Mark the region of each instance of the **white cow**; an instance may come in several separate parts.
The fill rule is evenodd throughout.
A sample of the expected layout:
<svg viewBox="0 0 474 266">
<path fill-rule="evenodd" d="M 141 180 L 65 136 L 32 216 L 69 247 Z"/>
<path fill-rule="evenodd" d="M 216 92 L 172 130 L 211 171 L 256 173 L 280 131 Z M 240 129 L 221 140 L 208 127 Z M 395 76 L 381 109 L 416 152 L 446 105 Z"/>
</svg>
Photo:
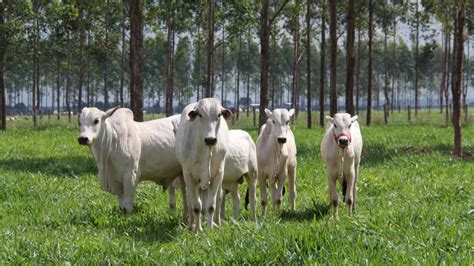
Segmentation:
<svg viewBox="0 0 474 266">
<path fill-rule="evenodd" d="M 326 117 L 329 123 L 328 127 L 321 143 L 321 155 L 328 172 L 328 181 L 330 197 L 333 209 L 333 217 L 338 218 L 338 197 L 336 189 L 336 180 L 339 179 L 342 185 L 345 202 L 347 206 L 349 215 L 356 211 L 356 181 L 358 177 L 358 170 L 361 157 L 362 147 L 362 138 L 358 122 L 357 123 L 358 115 L 351 117 L 351 115 L 346 113 L 338 113 L 331 117 Z"/>
<path fill-rule="evenodd" d="M 225 168 L 222 186 L 223 191 L 222 198 L 221 217 L 225 217 L 225 196 L 227 193 L 231 193 L 233 201 L 233 206 L 234 218 L 238 219 L 240 215 L 240 196 L 238 190 L 238 185 L 243 183 L 243 178 L 246 177 L 249 185 L 249 197 L 252 214 L 252 220 L 256 222 L 256 193 L 257 165 L 256 146 L 250 135 L 246 131 L 240 130 L 230 130 L 225 164 Z"/>
<path fill-rule="evenodd" d="M 256 191 L 257 167 L 256 146 L 250 135 L 246 131 L 240 130 L 230 130 L 229 135 L 222 186 L 221 214 L 221 218 L 224 218 L 225 214 L 225 197 L 228 193 L 232 194 L 234 218 L 238 219 L 240 215 L 240 196 L 238 192 L 238 186 L 243 183 L 244 178 L 247 179 L 249 187 L 248 195 L 250 202 L 252 214 L 252 219 L 256 222 Z M 168 189 L 170 208 L 173 212 L 175 203 L 175 189 L 179 187 L 179 179 L 176 179 Z"/>
<path fill-rule="evenodd" d="M 283 109 L 276 109 L 272 112 L 265 108 L 265 112 L 268 118 L 266 124 L 261 127 L 260 134 L 256 143 L 257 149 L 258 171 L 258 177 L 261 194 L 262 214 L 266 214 L 267 197 L 266 186 L 268 178 L 272 193 L 272 197 L 275 211 L 280 208 L 285 179 L 288 175 L 289 186 L 289 193 L 291 208 L 294 211 L 296 202 L 296 157 L 297 151 L 294 136 L 289 125 L 291 117 L 294 115 L 294 109 L 289 110 Z"/>
<path fill-rule="evenodd" d="M 82 110 L 80 117 L 80 124 L 81 132 L 78 138 L 79 144 L 89 146 L 99 169 L 100 183 L 103 190 L 118 196 L 120 209 L 125 213 L 131 213 L 133 209 L 133 201 L 138 183 L 144 180 L 150 180 L 166 187 L 178 176 L 182 176 L 181 166 L 178 161 L 175 152 L 175 139 L 173 121 L 179 119 L 179 115 L 161 119 L 144 122 L 134 122 L 132 110 L 124 108 L 115 108 L 104 112 L 96 108 L 86 108 Z M 185 195 L 184 186 L 183 187 L 183 195 Z M 186 201 L 184 207 L 186 214 Z"/>
<path fill-rule="evenodd" d="M 221 189 L 228 141 L 228 127 L 225 120 L 231 117 L 232 114 L 230 110 L 223 108 L 218 100 L 210 98 L 206 98 L 186 106 L 182 113 L 180 123 L 176 135 L 176 154 L 178 159 L 182 166 L 184 180 L 186 187 L 188 207 L 190 208 L 188 216 L 188 226 L 192 229 L 202 231 L 200 215 L 202 210 L 206 215 L 206 219 L 210 229 L 214 226 L 213 219 L 214 212 L 220 213 L 220 203 L 217 196 Z M 220 216 L 217 215 L 216 223 L 220 224 Z"/>
</svg>

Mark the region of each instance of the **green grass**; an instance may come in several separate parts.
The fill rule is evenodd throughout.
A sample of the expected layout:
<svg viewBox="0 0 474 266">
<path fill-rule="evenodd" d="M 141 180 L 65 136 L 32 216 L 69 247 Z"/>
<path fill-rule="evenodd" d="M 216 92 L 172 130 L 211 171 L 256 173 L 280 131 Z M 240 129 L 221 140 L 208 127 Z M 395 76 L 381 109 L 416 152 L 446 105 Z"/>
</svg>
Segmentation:
<svg viewBox="0 0 474 266">
<path fill-rule="evenodd" d="M 78 134 L 77 124 L 43 118 L 38 129 L 29 128 L 31 121 L 22 119 L 9 124 L 9 131 L 0 134 L 0 244 L 0 264 L 33 264 L 73 262 L 87 264 L 93 263 L 134 264 L 146 262 L 159 264 L 200 262 L 234 264 L 240 263 L 345 264 L 459 264 L 472 265 L 474 261 L 474 226 L 473 222 L 474 160 L 471 155 L 462 160 L 451 157 L 450 152 L 453 139 L 452 127 L 444 125 L 441 114 L 438 119 L 410 125 L 404 121 L 405 116 L 393 116 L 394 125 L 363 127 L 364 146 L 358 190 L 358 212 L 350 218 L 342 205 L 339 221 L 331 218 L 325 172 L 319 153 L 319 146 L 323 133 L 322 128 L 306 129 L 303 113 L 294 127 L 298 151 L 297 190 L 297 211 L 289 211 L 287 195 L 285 195 L 283 212 L 276 214 L 270 211 L 265 219 L 259 216 L 257 224 L 250 221 L 249 211 L 243 209 L 241 221 L 232 221 L 229 200 L 227 219 L 221 227 L 198 234 L 190 233 L 180 221 L 181 198 L 178 192 L 178 214 L 168 213 L 167 194 L 152 183 L 142 183 L 139 187 L 135 204 L 136 212 L 127 218 L 120 214 L 115 197 L 100 190 L 96 167 L 88 149 L 77 144 L 75 138 Z M 463 127 L 465 151 L 474 153 L 474 127 L 472 123 Z M 248 118 L 237 122 L 233 127 L 246 128 L 255 138 L 257 133 Z M 242 197 L 246 186 L 241 186 Z"/>
</svg>

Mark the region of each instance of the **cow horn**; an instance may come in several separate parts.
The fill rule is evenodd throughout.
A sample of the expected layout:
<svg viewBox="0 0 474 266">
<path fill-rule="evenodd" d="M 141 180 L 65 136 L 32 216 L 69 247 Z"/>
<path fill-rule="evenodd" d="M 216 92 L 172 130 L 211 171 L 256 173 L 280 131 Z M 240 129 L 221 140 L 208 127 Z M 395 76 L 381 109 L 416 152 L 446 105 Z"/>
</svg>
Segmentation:
<svg viewBox="0 0 474 266">
<path fill-rule="evenodd" d="M 117 110 L 121 108 L 122 107 L 117 107 L 110 109 L 106 111 L 106 118 L 111 117 Z"/>
</svg>

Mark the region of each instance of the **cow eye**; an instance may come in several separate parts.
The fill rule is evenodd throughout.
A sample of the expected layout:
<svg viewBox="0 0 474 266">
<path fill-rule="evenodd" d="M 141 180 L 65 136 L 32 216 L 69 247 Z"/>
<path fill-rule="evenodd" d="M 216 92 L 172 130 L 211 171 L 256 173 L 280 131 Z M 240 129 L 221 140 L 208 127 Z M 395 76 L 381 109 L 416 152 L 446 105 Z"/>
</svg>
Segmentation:
<svg viewBox="0 0 474 266">
<path fill-rule="evenodd" d="M 275 124 L 275 120 L 272 120 L 273 124 Z"/>
<path fill-rule="evenodd" d="M 338 125 L 334 124 L 334 127 L 337 128 L 337 126 Z"/>
<path fill-rule="evenodd" d="M 220 112 L 218 115 L 218 120 L 222 115 Z"/>
<path fill-rule="evenodd" d="M 198 115 L 201 119 L 202 117 L 202 116 L 199 112 Z"/>
<path fill-rule="evenodd" d="M 290 121 L 289 120 L 285 123 L 288 125 Z"/>
<path fill-rule="evenodd" d="M 94 121 L 94 125 L 97 125 L 99 123 L 99 119 L 95 119 Z"/>
<path fill-rule="evenodd" d="M 350 123 L 348 127 L 351 128 L 352 123 L 351 125 Z"/>
</svg>

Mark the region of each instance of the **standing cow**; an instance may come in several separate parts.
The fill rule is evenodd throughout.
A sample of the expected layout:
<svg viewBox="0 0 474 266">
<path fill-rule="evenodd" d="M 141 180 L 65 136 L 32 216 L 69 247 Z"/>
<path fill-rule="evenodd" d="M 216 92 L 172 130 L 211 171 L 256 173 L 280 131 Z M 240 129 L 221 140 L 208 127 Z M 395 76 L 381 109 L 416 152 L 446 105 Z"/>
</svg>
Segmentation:
<svg viewBox="0 0 474 266">
<path fill-rule="evenodd" d="M 106 191 L 118 196 L 120 209 L 125 213 L 131 213 L 133 209 L 133 201 L 138 183 L 144 180 L 150 180 L 167 187 L 177 176 L 181 176 L 181 166 L 178 161 L 175 152 L 175 136 L 173 131 L 175 120 L 179 119 L 179 115 L 161 119 L 144 122 L 134 122 L 132 110 L 124 108 L 116 108 L 103 112 L 96 108 L 86 108 L 82 110 L 80 117 L 80 126 L 81 132 L 78 138 L 79 144 L 89 146 L 99 169 L 101 188 Z M 186 197 L 183 185 L 183 197 Z M 186 214 L 186 204 L 184 200 L 185 214 Z"/>
<path fill-rule="evenodd" d="M 256 147 L 254 142 L 249 134 L 242 130 L 230 130 L 225 165 L 225 169 L 222 186 L 223 191 L 222 198 L 221 217 L 225 217 L 225 195 L 228 193 L 232 194 L 234 218 L 238 220 L 240 213 L 240 196 L 238 190 L 238 185 L 242 183 L 244 177 L 247 179 L 249 187 L 249 197 L 252 215 L 252 220 L 256 222 L 256 196 L 257 168 L 258 170 L 257 162 Z"/>
<path fill-rule="evenodd" d="M 223 108 L 218 100 L 210 98 L 205 98 L 196 103 L 186 106 L 181 115 L 180 123 L 176 135 L 176 152 L 178 159 L 182 166 L 184 180 L 186 187 L 188 205 L 190 209 L 188 216 L 188 226 L 198 231 L 202 231 L 200 215 L 202 210 L 206 214 L 206 218 L 209 228 L 214 227 L 213 220 L 214 212 L 220 213 L 220 206 L 217 195 L 221 189 L 227 148 L 228 136 L 228 127 L 226 121 L 232 114 L 230 110 Z M 216 223 L 220 224 L 220 216 L 217 215 Z"/>
<path fill-rule="evenodd" d="M 296 202 L 296 157 L 297 151 L 294 136 L 289 125 L 291 117 L 294 115 L 294 109 L 289 110 L 283 109 L 276 109 L 272 112 L 265 108 L 265 112 L 268 118 L 267 122 L 262 127 L 256 143 L 257 149 L 258 171 L 258 177 L 261 194 L 262 214 L 266 214 L 267 197 L 266 186 L 268 178 L 272 193 L 272 197 L 275 211 L 280 208 L 285 179 L 288 175 L 288 183 L 291 208 L 294 211 Z"/>
<path fill-rule="evenodd" d="M 348 209 L 348 213 L 351 214 L 356 211 L 356 182 L 358 175 L 362 149 L 362 138 L 358 122 L 357 123 L 358 115 L 351 117 L 351 115 L 346 113 L 338 113 L 331 117 L 326 117 L 329 123 L 328 127 L 321 143 L 321 155 L 327 169 L 329 190 L 333 211 L 333 217 L 338 218 L 338 197 L 336 189 L 336 180 L 339 179 L 342 184 L 344 199 Z"/>
</svg>

